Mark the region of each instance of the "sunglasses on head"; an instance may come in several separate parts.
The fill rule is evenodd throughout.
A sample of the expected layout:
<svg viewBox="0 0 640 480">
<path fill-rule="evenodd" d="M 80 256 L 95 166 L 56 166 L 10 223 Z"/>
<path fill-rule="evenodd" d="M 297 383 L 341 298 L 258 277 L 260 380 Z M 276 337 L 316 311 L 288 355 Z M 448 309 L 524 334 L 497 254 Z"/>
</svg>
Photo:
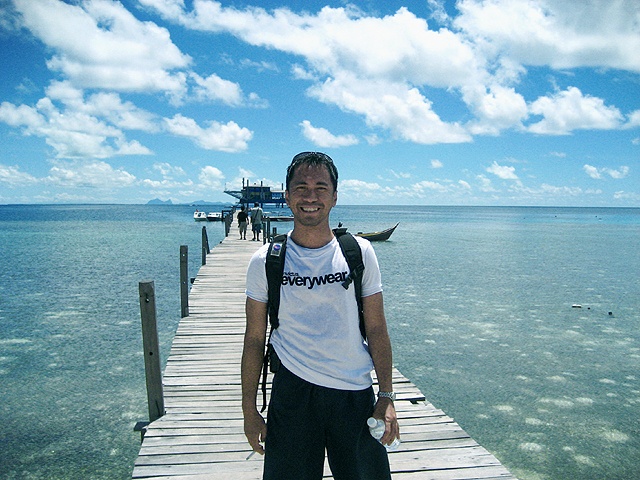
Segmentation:
<svg viewBox="0 0 640 480">
<path fill-rule="evenodd" d="M 293 156 L 292 163 L 308 159 L 313 158 L 323 159 L 333 163 L 333 160 L 327 154 L 320 152 L 303 152 Z"/>
</svg>

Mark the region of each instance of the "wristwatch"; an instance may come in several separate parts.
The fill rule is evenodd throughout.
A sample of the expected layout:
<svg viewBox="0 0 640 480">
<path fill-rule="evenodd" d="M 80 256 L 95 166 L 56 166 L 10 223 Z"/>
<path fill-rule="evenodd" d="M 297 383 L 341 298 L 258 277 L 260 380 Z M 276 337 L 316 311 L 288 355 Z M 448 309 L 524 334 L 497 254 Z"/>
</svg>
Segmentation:
<svg viewBox="0 0 640 480">
<path fill-rule="evenodd" d="M 388 398 L 393 402 L 395 401 L 396 397 L 396 396 L 395 392 L 389 392 L 379 391 L 377 394 L 378 398 Z"/>
</svg>

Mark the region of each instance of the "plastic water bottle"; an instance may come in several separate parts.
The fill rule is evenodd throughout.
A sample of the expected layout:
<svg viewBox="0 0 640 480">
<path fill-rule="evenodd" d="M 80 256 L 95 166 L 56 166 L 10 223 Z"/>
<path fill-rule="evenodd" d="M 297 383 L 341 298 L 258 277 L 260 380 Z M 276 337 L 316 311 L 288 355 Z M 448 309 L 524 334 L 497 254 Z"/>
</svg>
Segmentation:
<svg viewBox="0 0 640 480">
<path fill-rule="evenodd" d="M 371 435 L 380 442 L 380 440 L 384 434 L 385 430 L 385 424 L 383 420 L 379 420 L 371 417 L 367 420 L 367 424 L 370 430 Z M 401 441 L 397 438 L 389 445 L 384 445 L 387 451 L 394 451 L 398 449 Z"/>
</svg>

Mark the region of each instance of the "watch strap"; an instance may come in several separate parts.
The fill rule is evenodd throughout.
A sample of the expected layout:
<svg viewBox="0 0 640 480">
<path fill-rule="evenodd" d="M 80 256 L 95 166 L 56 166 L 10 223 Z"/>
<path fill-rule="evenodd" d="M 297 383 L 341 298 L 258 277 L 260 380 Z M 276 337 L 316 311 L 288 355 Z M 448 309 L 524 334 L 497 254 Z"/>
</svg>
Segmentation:
<svg viewBox="0 0 640 480">
<path fill-rule="evenodd" d="M 379 391 L 377 395 L 379 399 L 380 398 L 388 398 L 393 402 L 395 401 L 396 397 L 396 396 L 395 392 L 391 392 Z"/>
</svg>

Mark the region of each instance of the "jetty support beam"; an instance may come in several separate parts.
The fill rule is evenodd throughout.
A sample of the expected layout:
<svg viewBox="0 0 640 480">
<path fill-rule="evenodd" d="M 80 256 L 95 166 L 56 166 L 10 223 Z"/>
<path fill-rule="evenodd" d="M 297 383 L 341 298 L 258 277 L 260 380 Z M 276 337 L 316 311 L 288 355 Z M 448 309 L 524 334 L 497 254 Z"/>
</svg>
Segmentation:
<svg viewBox="0 0 640 480">
<path fill-rule="evenodd" d="M 189 291 L 188 262 L 188 245 L 180 245 L 180 288 L 181 310 L 181 317 L 184 318 L 189 316 L 189 312 L 188 295 Z"/>
<path fill-rule="evenodd" d="M 139 283 L 140 306 L 141 312 L 143 345 L 149 416 L 149 421 L 152 422 L 163 416 L 165 412 L 163 390 L 162 375 L 157 327 L 155 295 L 154 281 L 144 281 Z"/>
</svg>

